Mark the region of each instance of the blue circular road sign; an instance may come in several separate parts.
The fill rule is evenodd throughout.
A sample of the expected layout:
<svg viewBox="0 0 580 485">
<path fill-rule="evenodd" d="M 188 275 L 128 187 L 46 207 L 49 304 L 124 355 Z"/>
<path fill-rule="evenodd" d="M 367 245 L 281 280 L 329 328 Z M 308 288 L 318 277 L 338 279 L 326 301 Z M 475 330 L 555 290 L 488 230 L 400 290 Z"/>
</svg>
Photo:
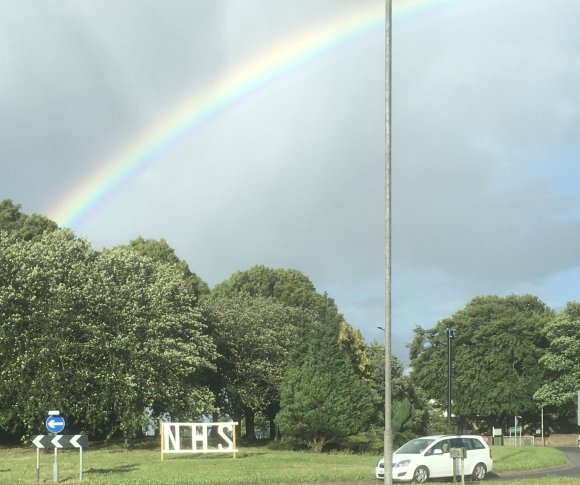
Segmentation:
<svg viewBox="0 0 580 485">
<path fill-rule="evenodd" d="M 64 429 L 65 425 L 65 421 L 63 417 L 59 416 L 49 416 L 46 420 L 46 427 L 49 432 L 54 433 L 59 433 Z"/>
</svg>

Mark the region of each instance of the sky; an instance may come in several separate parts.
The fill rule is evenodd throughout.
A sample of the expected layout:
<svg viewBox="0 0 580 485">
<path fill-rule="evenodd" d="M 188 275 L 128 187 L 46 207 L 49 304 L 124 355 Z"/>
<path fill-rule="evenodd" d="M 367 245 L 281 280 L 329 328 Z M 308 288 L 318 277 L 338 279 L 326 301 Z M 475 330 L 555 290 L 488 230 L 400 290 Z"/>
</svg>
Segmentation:
<svg viewBox="0 0 580 485">
<path fill-rule="evenodd" d="M 346 319 L 369 341 L 382 342 L 385 322 L 385 42 L 384 1 L 377 0 L 102 0 L 95 2 L 74 0 L 0 0 L 0 199 L 11 199 L 26 214 L 39 213 L 73 230 L 98 249 L 126 244 L 137 237 L 165 240 L 210 287 L 255 264 L 301 270 L 321 292 L 329 293 Z M 580 34 L 580 1 L 570 0 L 393 0 L 392 61 L 392 310 L 393 352 L 407 364 L 407 348 L 417 324 L 427 329 L 463 308 L 474 296 L 532 294 L 557 311 L 580 296 Z"/>
</svg>

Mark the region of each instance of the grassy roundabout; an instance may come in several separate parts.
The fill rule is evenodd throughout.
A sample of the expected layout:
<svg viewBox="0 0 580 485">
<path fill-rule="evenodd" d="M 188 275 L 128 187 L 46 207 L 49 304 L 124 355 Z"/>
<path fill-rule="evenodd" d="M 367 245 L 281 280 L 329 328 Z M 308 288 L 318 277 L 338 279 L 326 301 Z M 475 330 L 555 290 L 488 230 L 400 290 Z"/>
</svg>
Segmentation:
<svg viewBox="0 0 580 485">
<path fill-rule="evenodd" d="M 374 469 L 379 457 L 375 455 L 359 455 L 343 453 L 317 454 L 276 450 L 265 447 L 241 448 L 235 459 L 229 454 L 189 455 L 167 455 L 161 462 L 159 450 L 151 448 L 137 449 L 126 451 L 118 445 L 105 446 L 94 446 L 85 450 L 83 454 L 83 483 L 106 485 L 110 484 L 133 485 L 146 483 L 152 485 L 173 484 L 226 485 L 326 483 L 333 482 L 344 484 L 366 484 L 381 483 L 373 479 Z M 555 467 L 565 464 L 566 460 L 560 451 L 550 448 L 531 448 L 493 447 L 494 471 L 498 473 Z M 25 484 L 36 483 L 36 450 L 32 448 L 0 448 L 0 484 Z M 79 452 L 75 450 L 61 450 L 58 455 L 59 471 L 59 483 L 79 483 Z M 50 450 L 40 452 L 40 483 L 53 483 L 54 453 Z M 518 481 L 510 481 L 510 485 L 543 485 L 577 483 L 577 478 L 568 480 L 559 477 L 556 479 L 545 479 Z M 494 481 L 497 485 L 503 482 Z"/>
</svg>

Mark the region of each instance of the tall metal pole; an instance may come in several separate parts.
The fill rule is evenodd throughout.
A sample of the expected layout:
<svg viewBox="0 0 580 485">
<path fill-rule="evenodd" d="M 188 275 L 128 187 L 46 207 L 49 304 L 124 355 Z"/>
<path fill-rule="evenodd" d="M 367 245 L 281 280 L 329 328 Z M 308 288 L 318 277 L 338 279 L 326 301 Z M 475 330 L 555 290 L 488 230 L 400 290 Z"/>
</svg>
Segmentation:
<svg viewBox="0 0 580 485">
<path fill-rule="evenodd" d="M 391 333 L 391 95 L 392 73 L 392 0 L 386 0 L 385 45 L 385 220 L 385 333 L 385 422 L 384 445 L 384 483 L 392 485 L 392 441 L 393 436 L 391 419 L 392 415 L 391 361 L 391 344 L 392 340 Z"/>
<path fill-rule="evenodd" d="M 452 425 L 452 340 L 454 336 L 454 331 L 451 327 L 446 330 L 448 342 L 448 387 L 447 406 L 448 426 L 448 430 L 450 433 L 453 432 Z"/>
</svg>

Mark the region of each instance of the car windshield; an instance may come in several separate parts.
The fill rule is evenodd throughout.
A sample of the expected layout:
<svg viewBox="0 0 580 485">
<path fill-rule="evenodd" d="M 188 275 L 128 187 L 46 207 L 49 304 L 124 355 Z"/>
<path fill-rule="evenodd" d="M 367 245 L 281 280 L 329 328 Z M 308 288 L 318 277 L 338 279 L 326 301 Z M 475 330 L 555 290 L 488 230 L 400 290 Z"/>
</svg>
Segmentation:
<svg viewBox="0 0 580 485">
<path fill-rule="evenodd" d="M 398 454 L 418 454 L 425 450 L 435 439 L 419 438 L 411 441 L 407 443 L 400 448 L 394 453 Z"/>
</svg>

